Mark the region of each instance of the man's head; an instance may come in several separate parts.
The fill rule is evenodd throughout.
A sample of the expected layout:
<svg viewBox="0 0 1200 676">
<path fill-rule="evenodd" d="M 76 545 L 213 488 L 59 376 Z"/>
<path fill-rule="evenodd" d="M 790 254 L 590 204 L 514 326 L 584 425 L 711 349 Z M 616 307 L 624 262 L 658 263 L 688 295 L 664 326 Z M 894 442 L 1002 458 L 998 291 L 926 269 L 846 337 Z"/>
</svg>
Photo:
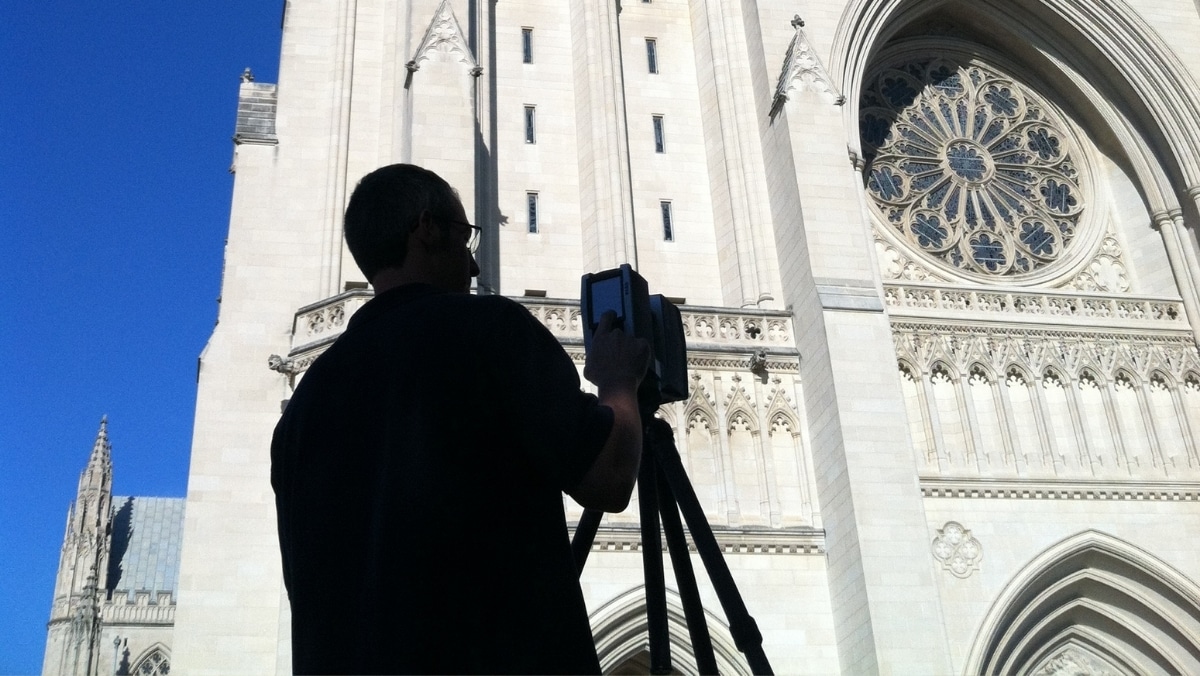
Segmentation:
<svg viewBox="0 0 1200 676">
<path fill-rule="evenodd" d="M 351 196 L 345 215 L 344 230 L 347 244 L 353 257 L 367 279 L 379 288 L 378 277 L 402 274 L 405 281 L 422 281 L 454 290 L 469 290 L 470 278 L 480 272 L 466 245 L 472 230 L 456 191 L 436 173 L 414 165 L 394 164 L 373 171 L 361 180 Z"/>
</svg>

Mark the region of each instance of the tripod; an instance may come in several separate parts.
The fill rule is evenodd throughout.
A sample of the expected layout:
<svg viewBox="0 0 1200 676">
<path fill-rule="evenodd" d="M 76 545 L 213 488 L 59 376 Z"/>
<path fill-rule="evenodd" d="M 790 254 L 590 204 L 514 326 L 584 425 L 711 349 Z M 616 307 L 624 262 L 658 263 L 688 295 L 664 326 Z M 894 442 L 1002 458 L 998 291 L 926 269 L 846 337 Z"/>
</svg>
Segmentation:
<svg viewBox="0 0 1200 676">
<path fill-rule="evenodd" d="M 643 426 L 643 452 L 638 481 L 643 563 L 646 588 L 651 674 L 670 674 L 672 669 L 666 607 L 666 595 L 658 514 L 662 516 L 662 532 L 666 538 L 698 667 L 701 674 L 718 674 L 717 664 L 680 518 L 681 511 L 728 620 L 736 647 L 745 655 L 753 674 L 773 674 L 762 646 L 762 636 L 744 603 L 683 467 L 669 424 L 653 416 L 658 404 L 645 405 L 641 407 Z M 603 514 L 600 510 L 585 509 L 576 530 L 571 546 L 576 565 L 581 574 Z"/>
</svg>

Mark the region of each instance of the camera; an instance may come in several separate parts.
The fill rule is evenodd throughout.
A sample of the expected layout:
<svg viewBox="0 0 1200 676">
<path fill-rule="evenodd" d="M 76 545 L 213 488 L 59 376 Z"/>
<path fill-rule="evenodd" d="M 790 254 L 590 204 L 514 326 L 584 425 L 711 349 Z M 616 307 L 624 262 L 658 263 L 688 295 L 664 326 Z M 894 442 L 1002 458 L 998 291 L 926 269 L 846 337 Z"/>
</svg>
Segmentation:
<svg viewBox="0 0 1200 676">
<path fill-rule="evenodd" d="M 649 295 L 647 282 L 627 263 L 616 268 L 596 273 L 584 274 L 581 279 L 581 310 L 585 349 L 590 351 L 593 336 L 602 315 L 611 309 L 617 316 L 615 324 L 628 334 L 648 340 L 651 351 L 651 366 L 639 390 L 639 400 L 656 407 L 662 404 L 687 399 L 688 393 L 686 347 L 681 316 L 677 307 L 661 295 Z"/>
</svg>

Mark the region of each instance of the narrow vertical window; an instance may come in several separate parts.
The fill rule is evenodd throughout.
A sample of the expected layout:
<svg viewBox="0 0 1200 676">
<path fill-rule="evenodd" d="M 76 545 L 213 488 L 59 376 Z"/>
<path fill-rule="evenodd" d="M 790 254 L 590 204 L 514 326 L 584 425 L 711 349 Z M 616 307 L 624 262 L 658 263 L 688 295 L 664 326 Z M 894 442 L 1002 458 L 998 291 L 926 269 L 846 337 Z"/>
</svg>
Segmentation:
<svg viewBox="0 0 1200 676">
<path fill-rule="evenodd" d="M 659 73 L 656 44 L 656 39 L 652 38 L 645 38 L 648 64 L 648 69 L 649 73 L 654 74 Z"/>
<path fill-rule="evenodd" d="M 664 241 L 674 241 L 673 221 L 670 201 L 660 201 L 660 205 L 663 229 Z"/>
<path fill-rule="evenodd" d="M 663 116 L 659 115 L 653 115 L 653 120 L 655 151 L 657 153 L 665 153 L 665 145 L 664 122 Z"/>
<path fill-rule="evenodd" d="M 522 41 L 523 63 L 532 63 L 533 56 L 532 39 L 532 28 L 522 28 Z"/>
<path fill-rule="evenodd" d="M 524 113 L 525 142 L 529 144 L 536 143 L 536 131 L 535 127 L 536 121 L 535 106 L 524 106 Z"/>
<path fill-rule="evenodd" d="M 536 233 L 539 231 L 538 216 L 538 194 L 535 192 L 527 192 L 527 211 L 528 233 Z"/>
</svg>

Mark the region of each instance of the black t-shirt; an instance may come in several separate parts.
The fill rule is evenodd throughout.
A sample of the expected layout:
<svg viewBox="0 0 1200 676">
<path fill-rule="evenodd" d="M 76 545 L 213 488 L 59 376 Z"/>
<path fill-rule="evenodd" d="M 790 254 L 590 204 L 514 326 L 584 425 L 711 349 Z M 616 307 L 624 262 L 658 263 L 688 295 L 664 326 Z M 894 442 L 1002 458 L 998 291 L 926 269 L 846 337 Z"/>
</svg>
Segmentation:
<svg viewBox="0 0 1200 676">
<path fill-rule="evenodd" d="M 293 665 L 297 673 L 595 673 L 599 667 L 567 534 L 561 494 L 577 486 L 608 437 L 612 412 L 579 389 L 578 371 L 550 333 L 520 305 L 503 297 L 445 293 L 415 284 L 391 290 L 370 301 L 352 317 L 345 333 L 308 369 L 277 426 L 272 446 L 272 484 L 275 490 L 284 573 L 292 608 Z"/>
</svg>

